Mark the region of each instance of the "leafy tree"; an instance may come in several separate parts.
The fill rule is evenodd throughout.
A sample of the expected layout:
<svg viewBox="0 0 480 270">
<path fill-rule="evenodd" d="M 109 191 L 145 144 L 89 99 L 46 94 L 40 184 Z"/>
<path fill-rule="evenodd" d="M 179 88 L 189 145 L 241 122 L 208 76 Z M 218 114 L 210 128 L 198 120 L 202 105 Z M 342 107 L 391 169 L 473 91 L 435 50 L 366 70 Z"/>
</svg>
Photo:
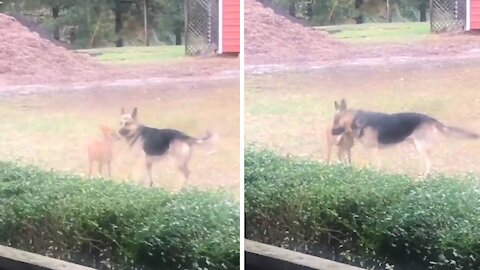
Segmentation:
<svg viewBox="0 0 480 270">
<path fill-rule="evenodd" d="M 296 0 L 272 0 L 274 1 L 269 1 L 276 5 L 284 8 L 287 9 L 290 16 L 297 17 L 297 5 L 302 1 Z"/>
<path fill-rule="evenodd" d="M 138 44 L 137 40 L 142 39 L 141 44 L 148 42 L 148 37 L 154 37 L 155 41 L 178 45 L 183 42 L 184 26 L 184 12 L 183 1 L 175 0 L 146 0 L 147 12 L 147 27 L 148 31 L 147 40 L 143 40 L 144 16 L 144 0 L 22 0 L 4 0 L 0 8 L 2 12 L 13 14 L 17 17 L 21 16 L 33 21 L 50 32 L 54 39 L 69 42 L 76 47 L 86 48 L 88 47 L 109 46 L 113 43 L 117 46 L 122 46 L 126 44 Z M 140 39 L 138 35 L 141 28 L 142 32 Z"/>
<path fill-rule="evenodd" d="M 395 20 L 406 21 L 419 21 L 423 22 L 427 20 L 427 0 L 332 0 L 257 0 L 263 2 L 268 2 L 290 13 L 290 15 L 300 17 L 314 25 L 323 25 L 349 23 L 351 21 L 358 23 L 362 23 L 368 21 L 382 21 L 391 22 Z"/>
</svg>

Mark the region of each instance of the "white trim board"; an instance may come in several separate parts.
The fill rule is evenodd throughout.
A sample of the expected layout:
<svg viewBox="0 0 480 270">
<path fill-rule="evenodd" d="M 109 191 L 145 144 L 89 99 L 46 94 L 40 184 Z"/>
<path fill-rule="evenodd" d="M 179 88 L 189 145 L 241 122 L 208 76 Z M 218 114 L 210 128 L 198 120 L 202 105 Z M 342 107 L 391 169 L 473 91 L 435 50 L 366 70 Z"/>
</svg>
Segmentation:
<svg viewBox="0 0 480 270">
<path fill-rule="evenodd" d="M 466 25 L 465 29 L 466 31 L 470 31 L 471 25 L 471 0 L 466 0 Z"/>
<path fill-rule="evenodd" d="M 219 18 L 218 23 L 219 23 L 218 28 L 218 48 L 217 52 L 218 54 L 222 54 L 223 52 L 223 0 L 219 0 L 218 3 Z"/>
</svg>

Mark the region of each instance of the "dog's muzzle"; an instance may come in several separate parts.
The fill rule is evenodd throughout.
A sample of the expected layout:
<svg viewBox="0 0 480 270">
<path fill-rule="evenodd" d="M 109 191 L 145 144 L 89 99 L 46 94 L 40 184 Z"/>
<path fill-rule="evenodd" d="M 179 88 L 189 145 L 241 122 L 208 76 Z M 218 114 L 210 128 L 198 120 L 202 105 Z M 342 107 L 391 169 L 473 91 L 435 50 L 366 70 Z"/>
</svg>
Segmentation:
<svg viewBox="0 0 480 270">
<path fill-rule="evenodd" d="M 121 136 L 125 137 L 129 135 L 130 131 L 127 129 L 121 128 L 118 132 Z"/>
<path fill-rule="evenodd" d="M 341 127 L 337 128 L 333 128 L 331 131 L 331 134 L 334 135 L 338 136 L 339 135 L 345 132 L 345 128 Z"/>
</svg>

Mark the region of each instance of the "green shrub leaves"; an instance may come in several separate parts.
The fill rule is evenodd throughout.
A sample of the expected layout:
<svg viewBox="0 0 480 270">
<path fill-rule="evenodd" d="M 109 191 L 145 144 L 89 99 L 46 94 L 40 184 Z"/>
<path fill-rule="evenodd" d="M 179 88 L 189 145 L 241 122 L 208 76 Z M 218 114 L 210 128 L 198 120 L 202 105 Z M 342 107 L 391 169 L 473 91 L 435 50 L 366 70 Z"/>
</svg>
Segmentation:
<svg viewBox="0 0 480 270">
<path fill-rule="evenodd" d="M 480 269 L 480 184 L 474 176 L 451 177 L 437 176 L 421 182 L 402 175 L 383 174 L 341 166 L 329 166 L 307 160 L 283 157 L 270 151 L 248 146 L 245 153 L 245 217 L 247 238 L 371 269 L 423 270 L 428 269 Z"/>
<path fill-rule="evenodd" d="M 221 191 L 213 192 L 190 190 L 176 194 L 171 194 L 159 189 L 150 189 L 127 184 L 120 184 L 98 179 L 87 181 L 75 176 L 61 175 L 54 172 L 47 172 L 31 167 L 21 167 L 8 163 L 0 163 L 0 241 L 13 247 L 66 260 L 101 269 L 239 269 L 239 203 L 231 199 L 231 195 Z"/>
</svg>

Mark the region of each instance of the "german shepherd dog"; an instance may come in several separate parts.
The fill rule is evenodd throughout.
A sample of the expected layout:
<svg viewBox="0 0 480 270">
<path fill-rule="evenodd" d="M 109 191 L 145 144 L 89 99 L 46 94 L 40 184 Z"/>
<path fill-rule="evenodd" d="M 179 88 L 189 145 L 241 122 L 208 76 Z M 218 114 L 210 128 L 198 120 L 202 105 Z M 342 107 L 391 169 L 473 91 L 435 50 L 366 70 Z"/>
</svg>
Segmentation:
<svg viewBox="0 0 480 270">
<path fill-rule="evenodd" d="M 336 146 L 337 148 L 337 155 L 339 160 L 351 165 L 351 150 L 354 145 L 354 136 L 352 132 L 345 132 L 339 135 L 333 135 L 331 130 L 333 128 L 329 128 L 325 130 L 326 134 L 327 152 L 326 159 L 327 164 L 330 164 L 332 148 Z M 334 102 L 336 113 L 340 113 L 341 109 L 341 105 L 336 101 Z"/>
<path fill-rule="evenodd" d="M 185 186 L 187 183 L 189 175 L 188 163 L 190 159 L 192 150 L 192 146 L 197 145 L 205 144 L 211 141 L 215 136 L 208 131 L 206 136 L 202 138 L 195 138 L 175 129 L 160 129 L 146 126 L 138 122 L 137 117 L 137 108 L 134 108 L 131 114 L 126 113 L 123 107 L 121 109 L 121 114 L 119 134 L 124 137 L 131 148 L 136 147 L 140 147 L 145 154 L 145 165 L 150 186 L 153 186 L 152 169 L 152 165 L 166 155 L 173 157 L 177 165 L 179 170 L 185 178 Z"/>
<path fill-rule="evenodd" d="M 426 175 L 430 174 L 432 164 L 430 156 L 431 151 L 437 140 L 439 132 L 450 137 L 470 139 L 478 139 L 479 135 L 475 133 L 451 126 L 447 126 L 439 121 L 427 115 L 413 112 L 406 112 L 390 114 L 360 110 L 348 109 L 346 102 L 343 98 L 339 109 L 334 118 L 334 124 L 331 131 L 332 135 L 337 135 L 353 133 L 356 140 L 372 150 L 375 155 L 377 169 L 380 169 L 381 163 L 378 153 L 380 149 L 406 141 L 411 141 L 424 162 L 426 168 L 424 174 Z"/>
</svg>

